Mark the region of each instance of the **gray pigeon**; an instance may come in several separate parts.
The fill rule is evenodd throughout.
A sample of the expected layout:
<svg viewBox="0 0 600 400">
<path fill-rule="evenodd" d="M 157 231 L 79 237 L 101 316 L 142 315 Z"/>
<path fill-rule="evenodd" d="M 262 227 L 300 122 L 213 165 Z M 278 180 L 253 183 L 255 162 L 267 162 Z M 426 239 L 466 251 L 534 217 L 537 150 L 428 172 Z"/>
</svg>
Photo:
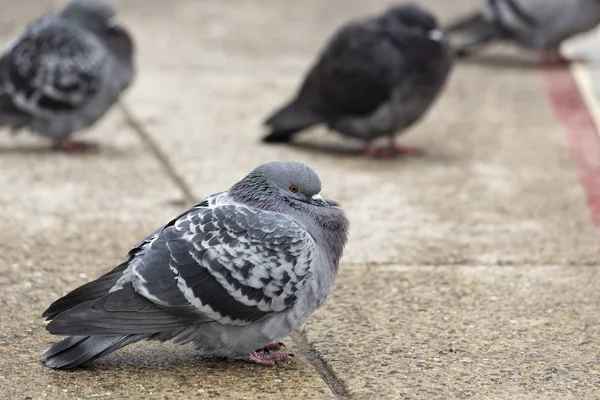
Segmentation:
<svg viewBox="0 0 600 400">
<path fill-rule="evenodd" d="M 116 19 L 115 10 L 104 0 L 72 0 L 59 14 L 43 16 L 31 24 L 0 58 L 0 125 L 6 125 L 16 131 L 22 128 L 27 128 L 54 141 L 55 148 L 66 151 L 85 151 L 91 147 L 88 143 L 70 140 L 70 136 L 75 132 L 92 125 L 106 113 L 132 81 L 134 73 L 133 56 L 134 49 L 132 39 Z"/>
<path fill-rule="evenodd" d="M 212 195 L 177 217 L 136 245 L 129 253 L 128 260 L 103 276 L 78 288 L 52 304 L 42 315 L 50 321 L 46 328 L 51 334 L 72 335 L 52 346 L 43 355 L 46 365 L 53 368 L 73 368 L 132 343 L 145 339 L 183 343 L 192 342 L 202 354 L 242 359 L 266 365 L 274 365 L 275 361 L 288 359 L 289 354 L 271 353 L 264 349 L 278 349 L 277 342 L 302 325 L 325 300 L 333 285 L 347 237 L 348 222 L 338 203 L 320 197 L 321 183 L 315 172 L 304 164 L 293 162 L 276 162 L 261 165 L 227 191 Z"/>
<path fill-rule="evenodd" d="M 295 133 L 316 124 L 325 123 L 331 129 L 366 142 L 365 153 L 370 156 L 385 157 L 403 153 L 413 153 L 419 150 L 395 143 L 394 137 L 416 122 L 426 113 L 444 86 L 452 66 L 451 50 L 442 32 L 437 29 L 437 22 L 433 15 L 412 3 L 393 7 L 377 16 L 351 22 L 343 27 L 331 40 L 307 75 L 296 97 L 287 105 L 278 111 L 264 122 L 272 130 L 263 140 L 267 142 L 288 142 Z M 385 146 L 377 146 L 374 142 L 381 137 Z"/>
<path fill-rule="evenodd" d="M 465 17 L 446 28 L 449 33 L 460 32 L 464 33 L 470 37 L 465 43 L 457 47 L 455 51 L 456 55 L 460 57 L 468 56 L 493 41 L 512 41 L 524 47 L 543 51 L 548 61 L 559 59 L 559 46 L 566 39 L 594 28 L 600 23 L 600 0 L 484 0 L 481 11 Z"/>
</svg>

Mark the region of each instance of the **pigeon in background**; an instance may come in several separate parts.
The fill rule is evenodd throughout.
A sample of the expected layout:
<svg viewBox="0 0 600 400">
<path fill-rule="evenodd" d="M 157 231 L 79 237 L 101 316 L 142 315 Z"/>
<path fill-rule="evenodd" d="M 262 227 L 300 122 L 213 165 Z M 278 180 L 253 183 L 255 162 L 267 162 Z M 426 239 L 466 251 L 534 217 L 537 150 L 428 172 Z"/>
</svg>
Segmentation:
<svg viewBox="0 0 600 400">
<path fill-rule="evenodd" d="M 447 33 L 462 32 L 470 38 L 463 44 L 456 48 L 455 53 L 457 57 L 466 57 L 494 41 L 512 41 L 524 47 L 543 51 L 545 61 L 552 62 L 560 60 L 559 48 L 562 42 L 571 37 L 595 28 L 600 22 L 600 0 L 484 0 L 481 11 L 468 16 L 450 25 L 447 29 Z"/>
<path fill-rule="evenodd" d="M 133 57 L 134 47 L 131 37 L 118 22 L 114 8 L 104 0 L 72 0 L 59 14 L 44 16 L 32 23 L 0 58 L 0 125 L 10 126 L 14 131 L 26 128 L 52 140 L 56 149 L 71 152 L 86 151 L 94 147 L 87 143 L 70 139 L 72 133 L 92 125 L 106 113 L 132 81 L 134 73 Z"/>
<path fill-rule="evenodd" d="M 43 355 L 46 365 L 53 368 L 73 368 L 132 343 L 145 339 L 194 344 L 202 354 L 235 358 L 271 366 L 278 360 L 287 360 L 291 355 L 267 352 L 280 346 L 277 342 L 302 325 L 325 300 L 332 287 L 347 236 L 348 222 L 338 203 L 320 197 L 321 183 L 315 172 L 304 164 L 293 162 L 275 162 L 261 165 L 227 191 L 212 195 L 174 219 L 139 243 L 130 251 L 128 260 L 103 276 L 78 288 L 52 304 L 42 315 L 50 320 L 47 329 L 51 334 L 72 335 L 50 347 Z"/>
<path fill-rule="evenodd" d="M 338 31 L 323 51 L 315 65 L 309 71 L 297 95 L 292 101 L 265 121 L 271 132 L 263 140 L 267 142 L 288 142 L 296 132 L 317 124 L 324 123 L 331 129 L 366 142 L 365 154 L 375 157 L 387 157 L 405 153 L 416 153 L 418 149 L 395 143 L 394 137 L 419 120 L 428 110 L 445 84 L 453 63 L 450 48 L 433 15 L 412 3 L 393 7 L 377 16 L 351 22 Z M 383 145 L 378 145 L 375 141 L 384 141 Z"/>
</svg>

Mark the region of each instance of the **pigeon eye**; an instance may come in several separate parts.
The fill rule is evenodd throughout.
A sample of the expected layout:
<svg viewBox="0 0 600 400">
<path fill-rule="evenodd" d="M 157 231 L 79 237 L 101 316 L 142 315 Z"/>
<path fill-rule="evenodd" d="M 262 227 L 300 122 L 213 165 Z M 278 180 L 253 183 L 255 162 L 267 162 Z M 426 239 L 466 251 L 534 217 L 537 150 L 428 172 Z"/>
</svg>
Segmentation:
<svg viewBox="0 0 600 400">
<path fill-rule="evenodd" d="M 295 185 L 291 185 L 289 188 L 289 190 L 293 193 L 297 193 L 299 192 L 299 188 Z"/>
</svg>

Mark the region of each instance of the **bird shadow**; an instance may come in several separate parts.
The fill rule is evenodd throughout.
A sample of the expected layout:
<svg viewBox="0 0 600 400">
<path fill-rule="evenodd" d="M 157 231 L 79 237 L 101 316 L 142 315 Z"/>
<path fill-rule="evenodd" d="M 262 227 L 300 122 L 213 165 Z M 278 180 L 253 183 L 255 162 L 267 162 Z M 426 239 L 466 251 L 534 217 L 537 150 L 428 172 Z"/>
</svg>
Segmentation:
<svg viewBox="0 0 600 400">
<path fill-rule="evenodd" d="M 165 355 L 159 352 L 151 360 L 147 356 L 140 356 L 130 353 L 127 358 L 119 356 L 115 357 L 111 355 L 69 371 L 69 373 L 75 374 L 81 379 L 97 379 L 98 373 L 106 376 L 119 375 L 125 372 L 130 376 L 138 376 L 151 375 L 163 371 L 173 374 L 189 373 L 190 370 L 199 375 L 207 373 L 229 375 L 234 371 L 249 370 L 256 372 L 272 373 L 272 369 L 263 366 L 242 361 L 230 360 L 224 358 L 198 355 Z M 288 369 L 293 370 L 299 368 L 297 363 L 302 361 L 292 361 L 276 363 L 276 369 Z"/>
<path fill-rule="evenodd" d="M 93 150 L 80 153 L 68 153 L 57 150 L 48 145 L 39 145 L 23 144 L 25 145 L 9 146 L 0 146 L 0 155 L 38 155 L 64 157 L 73 157 L 77 158 L 82 157 L 99 157 L 103 156 L 118 157 L 122 157 L 131 156 L 131 149 L 113 147 L 108 145 L 103 145 Z"/>
<path fill-rule="evenodd" d="M 456 58 L 456 62 L 460 64 L 486 66 L 496 68 L 505 68 L 529 70 L 541 70 L 545 69 L 558 70 L 563 69 L 568 67 L 568 63 L 544 64 L 537 58 L 528 58 L 511 55 L 489 54 L 479 55 L 467 58 Z"/>
<path fill-rule="evenodd" d="M 387 158 L 374 158 L 366 156 L 363 151 L 362 147 L 345 145 L 337 143 L 310 142 L 307 141 L 303 142 L 291 142 L 284 144 L 307 154 L 320 155 L 336 158 L 342 161 L 348 161 L 359 162 L 360 165 L 365 165 L 376 164 L 380 166 L 387 165 L 391 166 L 402 165 L 415 162 L 435 163 L 442 162 L 453 162 L 452 158 L 445 154 L 439 153 L 438 151 L 424 150 L 423 153 L 416 155 L 403 155 Z"/>
<path fill-rule="evenodd" d="M 12 146 L 8 147 L 4 146 L 0 146 L 0 154 L 25 154 L 23 155 L 30 154 L 57 154 L 56 150 L 55 150 L 50 147 L 45 146 L 25 145 L 19 146 Z"/>
<path fill-rule="evenodd" d="M 322 154 L 326 154 L 331 156 L 349 159 L 352 158 L 363 157 L 363 153 L 361 148 L 340 145 L 335 143 L 328 143 L 308 142 L 289 142 L 285 144 L 298 150 L 309 153 Z"/>
</svg>

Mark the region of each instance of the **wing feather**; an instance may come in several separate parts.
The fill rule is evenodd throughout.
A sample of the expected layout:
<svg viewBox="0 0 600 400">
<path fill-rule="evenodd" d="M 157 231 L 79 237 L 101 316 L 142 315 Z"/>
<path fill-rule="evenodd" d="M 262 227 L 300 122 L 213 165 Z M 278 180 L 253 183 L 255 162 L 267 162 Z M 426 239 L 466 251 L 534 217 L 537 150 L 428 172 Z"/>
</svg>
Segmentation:
<svg viewBox="0 0 600 400">
<path fill-rule="evenodd" d="M 305 284 L 316 248 L 313 238 L 296 223 L 283 215 L 232 204 L 220 205 L 213 201 L 200 203 L 152 234 L 131 250 L 128 261 L 102 277 L 77 289 L 51 305 L 43 315 L 51 320 L 47 328 L 51 333 L 76 335 L 149 334 L 174 329 L 196 323 L 215 321 L 223 324 L 246 325 L 272 314 L 284 311 L 295 304 L 297 291 Z"/>
<path fill-rule="evenodd" d="M 184 299 L 195 308 L 195 312 L 222 323 L 247 324 L 270 314 L 284 311 L 295 302 L 297 289 L 302 286 L 309 269 L 315 244 L 309 234 L 293 221 L 279 214 L 254 210 L 245 206 L 227 205 L 219 207 L 198 209 L 182 217 L 173 225 L 163 231 L 141 258 L 144 262 L 134 266 L 134 285 L 159 305 L 168 307 L 172 306 L 175 299 L 181 304 Z M 169 273 L 178 286 L 161 287 L 159 283 L 168 278 Z M 159 268 L 154 260 L 164 259 L 166 253 L 169 257 L 168 268 Z"/>
<path fill-rule="evenodd" d="M 17 107 L 35 116 L 47 116 L 75 110 L 81 107 L 100 91 L 103 81 L 103 69 L 107 61 L 107 53 L 103 46 L 90 34 L 53 16 L 47 16 L 33 23 L 24 34 L 11 48 L 6 57 L 3 80 L 3 91 L 9 94 Z"/>
</svg>

